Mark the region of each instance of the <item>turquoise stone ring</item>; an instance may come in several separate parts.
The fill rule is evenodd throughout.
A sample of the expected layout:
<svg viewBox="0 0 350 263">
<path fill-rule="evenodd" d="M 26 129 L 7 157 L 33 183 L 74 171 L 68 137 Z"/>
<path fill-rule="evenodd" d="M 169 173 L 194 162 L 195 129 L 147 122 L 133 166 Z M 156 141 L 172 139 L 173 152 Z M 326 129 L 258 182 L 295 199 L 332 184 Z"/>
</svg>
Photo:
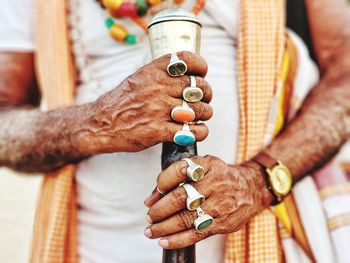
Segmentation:
<svg viewBox="0 0 350 263">
<path fill-rule="evenodd" d="M 196 141 L 194 134 L 191 132 L 189 126 L 186 124 L 184 124 L 182 130 L 179 131 L 175 134 L 173 139 L 175 143 L 181 146 L 186 146 L 194 144 Z"/>
</svg>

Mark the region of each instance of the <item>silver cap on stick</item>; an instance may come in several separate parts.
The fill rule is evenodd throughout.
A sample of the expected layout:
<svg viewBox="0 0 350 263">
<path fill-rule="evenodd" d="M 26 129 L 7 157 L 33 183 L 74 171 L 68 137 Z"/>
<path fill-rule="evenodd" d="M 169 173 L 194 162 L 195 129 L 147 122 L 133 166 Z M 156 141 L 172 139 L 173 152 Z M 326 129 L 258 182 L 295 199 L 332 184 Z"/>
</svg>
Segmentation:
<svg viewBox="0 0 350 263">
<path fill-rule="evenodd" d="M 201 24 L 194 14 L 186 10 L 178 8 L 174 8 L 160 12 L 153 18 L 148 27 L 149 31 L 149 37 L 153 60 L 163 55 L 182 51 L 189 51 L 193 53 L 199 54 L 200 52 Z"/>
</svg>

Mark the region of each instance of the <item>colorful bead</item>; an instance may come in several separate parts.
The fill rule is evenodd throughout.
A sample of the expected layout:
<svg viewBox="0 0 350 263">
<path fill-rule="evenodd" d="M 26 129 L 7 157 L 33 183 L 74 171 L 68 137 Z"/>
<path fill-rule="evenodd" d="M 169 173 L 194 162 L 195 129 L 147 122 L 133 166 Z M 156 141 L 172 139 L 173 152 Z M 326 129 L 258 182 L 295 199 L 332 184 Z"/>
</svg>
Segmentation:
<svg viewBox="0 0 350 263">
<path fill-rule="evenodd" d="M 198 15 L 200 11 L 204 8 L 206 0 L 197 0 L 196 5 L 192 8 L 192 12 L 196 15 Z"/>
<path fill-rule="evenodd" d="M 128 35 L 128 32 L 123 26 L 114 24 L 114 25 L 109 28 L 109 32 L 113 39 L 117 40 L 118 41 L 124 41 Z"/>
<path fill-rule="evenodd" d="M 109 18 L 108 17 L 105 21 L 105 24 L 107 28 L 111 28 L 115 23 L 114 23 L 113 19 Z"/>
<path fill-rule="evenodd" d="M 113 17 L 116 18 L 120 18 L 120 14 L 119 14 L 118 10 L 112 9 L 107 8 L 107 12 Z"/>
<path fill-rule="evenodd" d="M 132 45 L 132 44 L 136 44 L 137 43 L 137 39 L 135 35 L 130 34 L 126 37 L 125 41 L 126 43 Z"/>
<path fill-rule="evenodd" d="M 149 5 L 156 5 L 162 2 L 162 0 L 148 0 Z"/>
<path fill-rule="evenodd" d="M 137 8 L 138 16 L 142 16 L 146 15 L 146 14 L 148 10 L 148 5 L 146 0 L 137 0 L 136 3 Z"/>
<path fill-rule="evenodd" d="M 137 7 L 136 4 L 128 2 L 125 2 L 120 6 L 118 10 L 118 14 L 122 17 L 130 17 L 132 18 L 137 17 L 138 13 Z"/>
<path fill-rule="evenodd" d="M 106 8 L 114 10 L 118 10 L 121 5 L 122 5 L 124 1 L 122 0 L 103 0 L 102 2 L 103 4 Z"/>
<path fill-rule="evenodd" d="M 103 8 L 105 8 L 110 15 L 115 18 L 126 17 L 130 18 L 137 24 L 147 33 L 148 29 L 148 26 L 146 22 L 142 17 L 149 13 L 152 15 L 152 13 L 157 13 L 166 7 L 168 3 L 163 0 L 137 0 L 133 3 L 129 0 L 94 0 Z M 128 32 L 124 27 L 120 25 L 116 25 L 112 18 L 107 18 L 105 21 L 106 28 L 107 27 L 112 38 L 118 41 L 122 41 L 128 44 L 135 44 L 137 40 L 136 36 L 128 33 Z M 184 134 L 187 132 L 183 132 L 178 138 L 181 146 L 181 141 L 182 139 L 186 141 L 186 136 L 189 144 L 196 142 L 193 134 Z M 206 0 L 197 0 L 196 4 L 193 8 L 193 13 L 198 14 L 203 8 Z M 183 113 L 179 112 L 174 115 L 178 115 L 179 118 L 186 121 L 191 119 L 192 115 L 189 113 L 181 114 Z M 182 4 L 185 0 L 173 0 L 174 3 L 178 5 Z"/>
</svg>

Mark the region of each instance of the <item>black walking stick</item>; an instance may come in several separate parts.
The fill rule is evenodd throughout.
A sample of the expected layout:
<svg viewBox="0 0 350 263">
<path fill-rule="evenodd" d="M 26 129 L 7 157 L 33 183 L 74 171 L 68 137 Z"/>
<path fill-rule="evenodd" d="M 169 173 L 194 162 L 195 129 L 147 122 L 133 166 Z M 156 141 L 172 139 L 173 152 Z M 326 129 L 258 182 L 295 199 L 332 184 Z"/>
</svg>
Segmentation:
<svg viewBox="0 0 350 263">
<path fill-rule="evenodd" d="M 191 13 L 182 9 L 170 9 L 157 14 L 152 20 L 149 26 L 149 36 L 153 59 L 155 59 L 166 54 L 182 51 L 188 51 L 199 54 L 200 46 L 200 37 L 201 25 L 195 16 Z M 163 143 L 161 160 L 163 170 L 172 163 L 179 160 L 197 155 L 197 148 L 195 143 L 187 146 L 181 146 L 173 142 Z M 181 249 L 171 250 L 163 250 L 163 263 L 196 263 L 195 249 L 195 245 Z M 179 63 L 179 67 L 184 66 Z M 172 61 L 176 64 L 177 61 Z"/>
</svg>

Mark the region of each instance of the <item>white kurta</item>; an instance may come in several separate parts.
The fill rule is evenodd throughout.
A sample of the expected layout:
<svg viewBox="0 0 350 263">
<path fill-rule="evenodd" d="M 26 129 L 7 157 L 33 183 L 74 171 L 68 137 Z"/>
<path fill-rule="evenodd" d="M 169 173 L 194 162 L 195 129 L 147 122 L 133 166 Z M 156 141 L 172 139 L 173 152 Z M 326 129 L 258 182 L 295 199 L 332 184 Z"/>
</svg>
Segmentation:
<svg viewBox="0 0 350 263">
<path fill-rule="evenodd" d="M 146 218 L 147 209 L 142 202 L 155 187 L 156 178 L 160 171 L 161 146 L 159 145 L 138 153 L 120 153 L 95 156 L 81 163 L 77 172 L 79 212 L 79 251 L 83 262 L 131 262 L 161 262 L 162 250 L 158 245 L 156 240 L 150 240 L 142 234 L 147 225 Z M 214 96 L 211 104 L 214 109 L 214 116 L 207 124 L 211 133 L 204 142 L 198 143 L 199 155 L 209 154 L 217 156 L 230 163 L 234 163 L 238 128 L 238 111 L 235 62 L 235 50 L 237 14 L 237 1 L 208 1 L 204 10 L 200 13 L 199 18 L 203 24 L 201 53 L 208 62 L 209 70 L 206 80 L 212 85 Z M 86 59 L 81 71 L 82 84 L 78 87 L 77 100 L 78 104 L 94 101 L 98 96 L 115 87 L 126 77 L 150 60 L 150 52 L 148 40 L 139 27 L 128 21 L 123 21 L 129 31 L 138 35 L 143 40 L 138 45 L 130 46 L 118 43 L 111 39 L 104 25 L 104 12 L 94 0 L 71 0 L 74 8 L 72 24 L 79 30 L 73 30 L 73 37 L 78 33 L 81 38 L 74 38 L 75 42 L 77 58 Z M 222 261 L 223 249 L 223 236 L 209 238 L 197 245 L 197 260 L 202 263 L 214 263 Z M 185 2 L 184 8 L 189 9 L 194 5 L 195 0 Z M 75 18 L 80 22 L 74 23 Z"/>
</svg>

